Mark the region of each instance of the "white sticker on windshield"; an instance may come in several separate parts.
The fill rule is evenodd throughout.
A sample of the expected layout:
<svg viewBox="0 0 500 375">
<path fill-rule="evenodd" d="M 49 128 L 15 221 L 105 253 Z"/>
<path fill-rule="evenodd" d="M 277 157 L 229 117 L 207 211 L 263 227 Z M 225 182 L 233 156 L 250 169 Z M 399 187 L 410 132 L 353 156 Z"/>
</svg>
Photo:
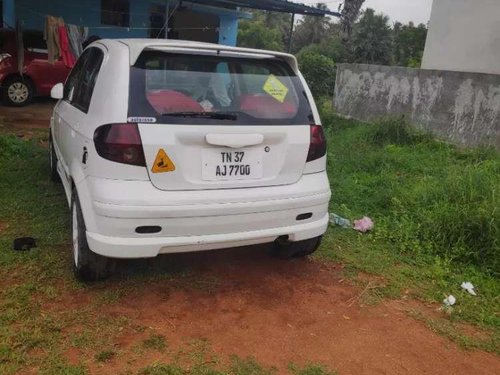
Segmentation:
<svg viewBox="0 0 500 375">
<path fill-rule="evenodd" d="M 157 121 L 155 117 L 128 117 L 127 120 L 127 122 L 132 123 L 154 123 Z"/>
</svg>

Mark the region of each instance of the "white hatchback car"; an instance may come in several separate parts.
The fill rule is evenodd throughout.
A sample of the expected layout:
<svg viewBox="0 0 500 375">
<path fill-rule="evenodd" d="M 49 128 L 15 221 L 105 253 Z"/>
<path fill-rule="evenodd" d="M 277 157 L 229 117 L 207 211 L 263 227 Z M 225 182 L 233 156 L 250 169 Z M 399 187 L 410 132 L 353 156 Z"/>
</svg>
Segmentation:
<svg viewBox="0 0 500 375">
<path fill-rule="evenodd" d="M 82 280 L 92 280 L 106 276 L 112 258 L 143 258 L 165 253 L 194 251 L 275 242 L 276 252 L 285 257 L 304 256 L 316 250 L 327 227 L 330 189 L 326 171 L 326 143 L 315 103 L 292 55 L 282 53 L 176 40 L 100 40 L 87 47 L 64 84 L 53 86 L 52 97 L 59 99 L 51 120 L 50 150 L 52 179 L 62 181 L 72 213 L 74 272 Z"/>
</svg>

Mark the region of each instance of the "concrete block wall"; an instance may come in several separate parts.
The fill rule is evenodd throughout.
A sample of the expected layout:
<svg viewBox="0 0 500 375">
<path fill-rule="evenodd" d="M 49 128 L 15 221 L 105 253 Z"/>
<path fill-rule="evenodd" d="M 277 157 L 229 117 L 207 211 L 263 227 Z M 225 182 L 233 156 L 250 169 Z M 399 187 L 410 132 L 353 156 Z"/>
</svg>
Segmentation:
<svg viewBox="0 0 500 375">
<path fill-rule="evenodd" d="M 389 115 L 403 115 L 412 123 L 424 130 L 432 132 L 442 138 L 461 145 L 472 146 L 487 144 L 500 148 L 500 75 L 431 70 L 360 64 L 338 64 L 337 71 L 334 104 L 335 110 L 341 115 L 367 121 Z"/>
</svg>

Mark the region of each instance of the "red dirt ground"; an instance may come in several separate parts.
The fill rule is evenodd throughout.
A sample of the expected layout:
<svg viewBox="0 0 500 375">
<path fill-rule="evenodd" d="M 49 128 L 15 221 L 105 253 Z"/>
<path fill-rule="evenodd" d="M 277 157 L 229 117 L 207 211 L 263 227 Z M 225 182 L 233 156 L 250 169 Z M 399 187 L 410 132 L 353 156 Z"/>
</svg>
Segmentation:
<svg viewBox="0 0 500 375">
<path fill-rule="evenodd" d="M 6 106 L 2 103 L 0 103 L 0 123 L 5 125 L 8 128 L 12 128 L 21 130 L 25 130 L 31 128 L 43 128 L 48 129 L 50 118 L 55 101 L 48 98 L 36 98 L 33 103 L 26 107 L 21 107 L 21 108 Z"/>
<path fill-rule="evenodd" d="M 291 362 L 301 365 L 310 362 L 321 363 L 343 374 L 489 374 L 500 373 L 500 359 L 495 355 L 477 351 L 464 351 L 447 339 L 432 332 L 422 323 L 410 317 L 406 311 L 415 307 L 415 302 L 390 301 L 370 306 L 361 306 L 356 297 L 362 292 L 342 279 L 340 265 L 309 260 L 283 261 L 272 258 L 262 249 L 247 248 L 205 253 L 164 256 L 161 261 L 176 266 L 188 266 L 199 282 L 196 287 L 176 282 L 175 278 L 142 285 L 103 308 L 101 314 L 114 317 L 125 316 L 131 320 L 131 324 L 149 327 L 166 338 L 170 352 L 180 350 L 187 341 L 195 339 L 206 339 L 218 357 L 227 358 L 233 354 L 243 357 L 252 356 L 263 365 L 276 366 L 282 374 Z M 157 361 L 169 362 L 169 354 L 149 353 L 128 364 L 119 356 L 99 368 L 90 363 L 92 373 L 102 374 L 136 370 Z M 132 348 L 146 338 L 146 334 L 126 329 L 115 343 L 118 352 L 131 352 Z M 67 296 L 56 305 L 60 308 L 79 308 L 91 301 L 96 289 Z M 419 310 L 427 309 L 432 316 L 437 315 L 436 308 L 421 306 Z M 78 361 L 78 353 L 72 353 L 73 360 Z"/>
</svg>

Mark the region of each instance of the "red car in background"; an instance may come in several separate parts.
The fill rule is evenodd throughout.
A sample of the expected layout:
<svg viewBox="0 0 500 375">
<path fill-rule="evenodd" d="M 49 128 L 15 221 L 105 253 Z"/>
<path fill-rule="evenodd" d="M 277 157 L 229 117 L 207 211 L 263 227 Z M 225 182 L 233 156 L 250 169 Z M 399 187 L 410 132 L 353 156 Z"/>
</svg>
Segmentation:
<svg viewBox="0 0 500 375">
<path fill-rule="evenodd" d="M 18 69 L 18 56 L 15 30 L 9 29 L 0 29 L 0 85 L 4 102 L 9 105 L 16 106 L 23 106 L 29 104 L 35 96 L 50 96 L 50 90 L 56 84 L 65 81 L 71 69 L 65 66 L 62 60 L 56 61 L 53 65 L 48 62 L 47 46 L 42 31 L 26 30 L 23 31 L 24 54 L 24 61 L 22 75 Z"/>
</svg>

